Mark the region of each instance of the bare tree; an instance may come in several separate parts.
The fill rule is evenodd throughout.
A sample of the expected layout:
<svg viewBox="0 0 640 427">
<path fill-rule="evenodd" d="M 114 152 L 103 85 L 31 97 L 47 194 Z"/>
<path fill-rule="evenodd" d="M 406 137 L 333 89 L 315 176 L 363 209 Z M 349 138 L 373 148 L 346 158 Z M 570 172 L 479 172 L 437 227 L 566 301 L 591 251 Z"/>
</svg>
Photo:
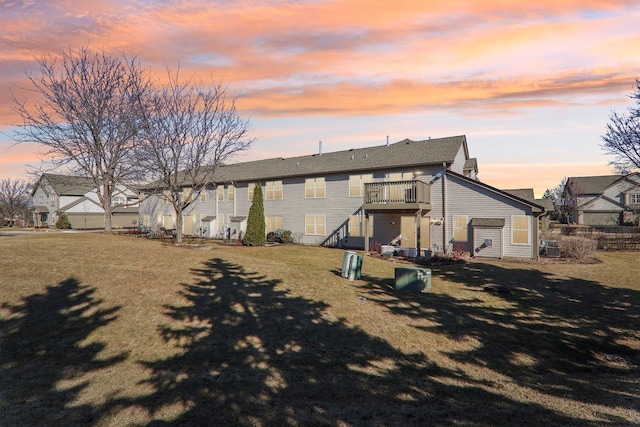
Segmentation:
<svg viewBox="0 0 640 427">
<path fill-rule="evenodd" d="M 235 154 L 248 149 L 254 140 L 250 135 L 249 120 L 241 118 L 236 109 L 236 98 L 227 98 L 227 87 L 213 80 L 208 84 L 200 80 L 188 79 L 181 81 L 178 70 L 175 74 L 168 70 L 168 83 L 158 89 L 153 96 L 146 120 L 146 135 L 145 142 L 138 146 L 136 153 L 140 169 L 146 173 L 148 181 L 153 182 L 146 187 L 171 204 L 176 214 L 176 228 L 177 242 L 182 242 L 183 211 L 195 201 L 203 190 L 215 183 L 214 175 L 217 168 Z"/>
<path fill-rule="evenodd" d="M 636 100 L 636 108 L 630 107 L 627 114 L 620 114 L 613 112 L 607 125 L 607 133 L 601 137 L 604 142 L 602 148 L 606 153 L 613 156 L 611 163 L 621 175 L 626 175 L 632 170 L 640 168 L 640 80 L 636 79 L 634 92 L 629 97 Z"/>
<path fill-rule="evenodd" d="M 12 225 L 17 217 L 25 216 L 28 211 L 29 205 L 29 190 L 30 186 L 27 181 L 19 179 L 12 180 L 10 178 L 0 180 L 0 212 L 10 220 Z"/>
<path fill-rule="evenodd" d="M 570 224 L 578 211 L 578 200 L 577 196 L 579 190 L 573 181 L 565 177 L 561 181 L 559 185 L 552 190 L 556 198 L 556 209 L 558 212 L 560 219 L 566 221 L 567 224 Z"/>
<path fill-rule="evenodd" d="M 144 102 L 151 86 L 147 76 L 135 58 L 115 57 L 103 52 L 96 52 L 84 47 L 77 51 L 65 50 L 58 59 L 48 54 L 37 61 L 39 73 L 26 72 L 38 99 L 29 104 L 13 96 L 14 108 L 21 118 L 15 138 L 18 143 L 33 142 L 40 144 L 43 148 L 42 154 L 51 164 L 52 169 L 65 167 L 75 174 L 93 179 L 99 200 L 105 213 L 105 231 L 111 232 L 112 197 L 118 185 L 125 184 L 132 179 L 133 170 L 127 160 L 140 135 Z"/>
</svg>

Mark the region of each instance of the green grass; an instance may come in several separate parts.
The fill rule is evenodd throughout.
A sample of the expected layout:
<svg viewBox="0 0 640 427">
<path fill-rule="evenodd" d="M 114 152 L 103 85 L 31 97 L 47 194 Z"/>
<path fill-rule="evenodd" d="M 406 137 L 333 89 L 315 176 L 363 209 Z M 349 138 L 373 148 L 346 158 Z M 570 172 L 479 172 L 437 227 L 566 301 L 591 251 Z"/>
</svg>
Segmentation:
<svg viewBox="0 0 640 427">
<path fill-rule="evenodd" d="M 134 237 L 97 234 L 39 233 L 0 238 L 0 425 L 118 426 L 123 425 L 418 425 L 570 425 L 591 426 L 640 424 L 640 270 L 638 253 L 597 253 L 599 262 L 588 264 L 493 261 L 432 265 L 432 291 L 423 294 L 393 292 L 394 262 L 365 255 L 362 280 L 350 282 L 339 276 L 344 251 L 302 246 L 246 247 L 215 245 L 207 251 Z"/>
</svg>

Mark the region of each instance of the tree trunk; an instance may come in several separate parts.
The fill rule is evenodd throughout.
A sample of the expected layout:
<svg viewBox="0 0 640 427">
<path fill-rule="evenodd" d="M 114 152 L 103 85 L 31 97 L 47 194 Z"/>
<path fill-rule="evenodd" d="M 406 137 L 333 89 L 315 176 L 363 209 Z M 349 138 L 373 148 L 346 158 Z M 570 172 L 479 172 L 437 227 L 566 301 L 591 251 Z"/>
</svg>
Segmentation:
<svg viewBox="0 0 640 427">
<path fill-rule="evenodd" d="M 182 243 L 182 236 L 183 238 L 182 233 L 183 216 L 182 218 L 183 209 L 181 204 L 179 204 L 175 207 L 176 215 L 176 243 Z"/>
<path fill-rule="evenodd" d="M 112 218 L 111 195 L 111 190 L 108 182 L 103 184 L 104 218 L 104 230 L 107 234 L 112 232 Z"/>
</svg>

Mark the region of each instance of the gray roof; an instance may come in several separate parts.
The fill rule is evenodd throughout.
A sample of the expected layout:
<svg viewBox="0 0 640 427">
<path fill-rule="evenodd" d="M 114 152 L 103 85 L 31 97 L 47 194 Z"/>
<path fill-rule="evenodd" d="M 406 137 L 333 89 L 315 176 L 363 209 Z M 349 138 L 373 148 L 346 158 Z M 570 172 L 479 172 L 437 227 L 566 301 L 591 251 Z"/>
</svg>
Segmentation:
<svg viewBox="0 0 640 427">
<path fill-rule="evenodd" d="M 478 168 L 477 163 L 477 159 L 475 158 L 471 158 L 466 160 L 463 169 L 466 170 L 475 170 L 477 173 Z"/>
<path fill-rule="evenodd" d="M 58 196 L 65 195 L 76 195 L 80 196 L 85 194 L 95 188 L 95 184 L 91 178 L 65 175 L 46 173 L 42 175 L 41 180 L 46 180 Z"/>
<path fill-rule="evenodd" d="M 393 144 L 376 146 L 287 158 L 276 158 L 217 166 L 214 177 L 214 182 L 239 182 L 299 176 L 320 175 L 335 173 L 373 170 L 448 163 L 452 164 L 461 147 L 467 149 L 465 135 L 452 137 L 414 141 L 406 139 Z"/>
<path fill-rule="evenodd" d="M 532 202 L 536 202 L 536 200 L 534 194 L 534 190 L 531 188 L 527 188 L 525 189 L 507 189 L 503 190 L 503 191 L 515 196 Z"/>
<path fill-rule="evenodd" d="M 601 194 L 606 188 L 623 178 L 621 175 L 607 175 L 605 176 L 596 176 L 574 177 L 568 178 L 568 182 L 571 182 L 576 194 Z"/>
<path fill-rule="evenodd" d="M 535 199 L 535 202 L 540 205 L 544 207 L 547 212 L 553 212 L 555 209 L 555 207 L 552 200 L 548 198 L 541 198 L 539 199 Z"/>
</svg>

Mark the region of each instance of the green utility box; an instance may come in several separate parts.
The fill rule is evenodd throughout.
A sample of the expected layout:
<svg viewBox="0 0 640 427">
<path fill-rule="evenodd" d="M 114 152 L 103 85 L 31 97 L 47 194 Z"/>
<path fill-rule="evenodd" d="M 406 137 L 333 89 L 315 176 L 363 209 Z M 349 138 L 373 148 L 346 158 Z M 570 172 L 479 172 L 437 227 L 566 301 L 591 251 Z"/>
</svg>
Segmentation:
<svg viewBox="0 0 640 427">
<path fill-rule="evenodd" d="M 343 278 L 347 278 L 351 281 L 361 278 L 361 269 L 363 261 L 363 256 L 359 255 L 355 252 L 351 251 L 346 251 L 344 255 L 343 260 L 341 275 Z"/>
<path fill-rule="evenodd" d="M 417 267 L 395 267 L 395 281 L 394 288 L 395 290 L 415 292 L 425 292 L 431 289 L 431 270 Z"/>
</svg>

